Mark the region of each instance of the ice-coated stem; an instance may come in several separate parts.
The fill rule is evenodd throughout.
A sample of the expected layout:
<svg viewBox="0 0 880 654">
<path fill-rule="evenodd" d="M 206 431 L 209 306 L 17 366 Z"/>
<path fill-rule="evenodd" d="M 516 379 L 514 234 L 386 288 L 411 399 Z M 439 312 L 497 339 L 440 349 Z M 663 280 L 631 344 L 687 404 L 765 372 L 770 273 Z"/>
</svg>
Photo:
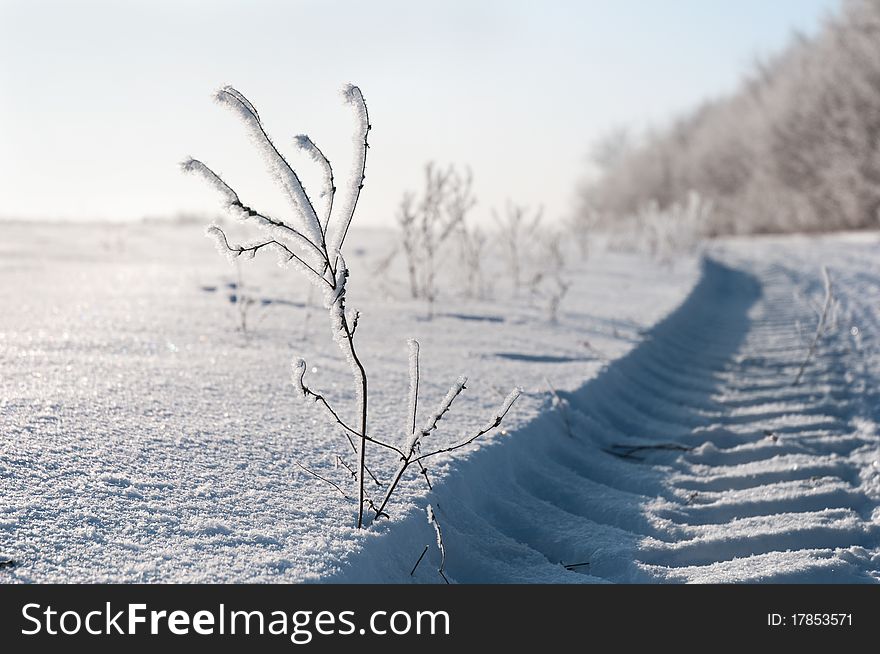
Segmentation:
<svg viewBox="0 0 880 654">
<path fill-rule="evenodd" d="M 825 292 L 825 296 L 823 305 L 815 333 L 804 359 L 800 366 L 792 386 L 797 386 L 800 382 L 805 370 L 816 350 L 819 341 L 825 332 L 828 315 L 834 298 L 833 287 L 829 271 L 827 266 L 822 265 L 822 272 Z"/>
</svg>

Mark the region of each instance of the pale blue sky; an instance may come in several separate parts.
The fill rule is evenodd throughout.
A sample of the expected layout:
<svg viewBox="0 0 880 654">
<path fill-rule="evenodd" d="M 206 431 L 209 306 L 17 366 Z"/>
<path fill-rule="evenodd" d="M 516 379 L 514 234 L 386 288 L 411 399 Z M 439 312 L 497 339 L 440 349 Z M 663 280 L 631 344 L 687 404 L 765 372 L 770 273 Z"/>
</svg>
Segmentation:
<svg viewBox="0 0 880 654">
<path fill-rule="evenodd" d="M 187 155 L 197 156 L 224 173 L 249 203 L 280 214 L 285 210 L 234 116 L 210 101 L 211 90 L 227 82 L 236 86 L 254 102 L 279 147 L 292 153 L 291 136 L 305 131 L 322 147 L 342 174 L 346 172 L 351 123 L 337 91 L 348 80 L 362 86 L 372 117 L 371 149 L 359 223 L 388 224 L 403 191 L 420 185 L 422 164 L 428 159 L 472 165 L 482 216 L 509 198 L 532 205 L 544 204 L 550 217 L 569 213 L 590 143 L 611 127 L 661 124 L 701 100 L 731 90 L 756 57 L 783 48 L 794 28 L 811 33 L 838 0 L 604 0 L 557 2 L 446 0 L 237 2 L 225 1 L 64 2 L 0 0 L 0 216 L 127 220 L 149 215 L 217 209 L 214 195 L 195 179 L 180 175 L 175 164 Z"/>
</svg>

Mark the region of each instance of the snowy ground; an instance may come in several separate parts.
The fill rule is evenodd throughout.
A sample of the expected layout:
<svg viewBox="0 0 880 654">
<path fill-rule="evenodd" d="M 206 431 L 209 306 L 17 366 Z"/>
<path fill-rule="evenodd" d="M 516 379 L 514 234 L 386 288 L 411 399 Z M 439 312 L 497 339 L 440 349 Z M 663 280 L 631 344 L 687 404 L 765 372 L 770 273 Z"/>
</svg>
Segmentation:
<svg viewBox="0 0 880 654">
<path fill-rule="evenodd" d="M 0 556 L 16 563 L 0 569 L 1 581 L 437 581 L 438 554 L 422 506 L 431 501 L 445 533 L 447 577 L 460 582 L 485 581 L 875 581 L 880 579 L 880 458 L 877 329 L 880 325 L 880 262 L 875 235 L 729 241 L 711 246 L 708 263 L 691 257 L 669 267 L 636 255 L 596 252 L 572 266 L 573 290 L 557 325 L 549 323 L 544 302 L 496 282 L 493 301 L 466 300 L 459 293 L 461 273 L 450 263 L 443 272 L 449 289 L 430 322 L 421 303 L 408 300 L 401 269 L 375 273 L 392 237 L 379 231 L 351 234 L 349 306 L 363 311 L 357 337 L 371 378 L 371 431 L 390 440 L 402 433 L 407 379 L 405 338 L 416 337 L 422 343 L 424 401 L 433 406 L 459 373 L 470 375 L 469 389 L 435 438 L 442 443 L 484 422 L 511 385 L 527 390 L 501 431 L 479 445 L 431 467 L 432 492 L 417 478 L 408 480 L 386 523 L 366 533 L 353 530 L 353 505 L 296 467 L 295 460 L 344 485 L 348 481 L 334 454 L 352 459 L 347 442 L 311 408 L 294 402 L 287 376 L 292 357 L 307 357 L 310 384 L 350 412 L 353 398 L 345 365 L 330 339 L 326 318 L 297 275 L 260 260 L 243 266 L 245 291 L 262 301 L 250 314 L 251 338 L 236 331 L 237 311 L 227 298 L 236 275 L 192 225 L 58 226 L 7 223 L 0 226 L 0 515 Z M 836 323 L 798 386 L 791 386 L 817 320 L 812 304 L 822 300 L 820 263 L 829 265 L 840 302 Z M 373 469 L 387 479 L 395 461 L 384 458 Z M 565 407 L 553 406 L 546 379 L 560 391 Z M 432 545 L 413 578 L 410 569 L 427 544 Z"/>
</svg>

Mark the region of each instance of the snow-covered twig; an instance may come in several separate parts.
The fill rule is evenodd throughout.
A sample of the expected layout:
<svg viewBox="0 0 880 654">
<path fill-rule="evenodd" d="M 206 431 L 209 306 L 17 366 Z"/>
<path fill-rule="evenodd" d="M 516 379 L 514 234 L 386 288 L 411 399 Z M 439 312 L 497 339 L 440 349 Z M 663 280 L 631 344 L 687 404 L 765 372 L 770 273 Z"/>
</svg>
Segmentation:
<svg viewBox="0 0 880 654">
<path fill-rule="evenodd" d="M 437 543 L 441 558 L 438 569 L 438 573 L 447 585 L 450 583 L 444 572 L 446 557 L 446 552 L 441 529 L 432 505 L 428 504 L 426 508 L 426 512 L 428 521 L 435 529 Z"/>
<path fill-rule="evenodd" d="M 493 419 L 481 428 L 474 434 L 458 443 L 423 454 L 412 460 L 412 462 L 417 462 L 442 453 L 447 453 L 464 447 L 472 443 L 480 437 L 499 426 L 504 418 L 507 414 L 516 400 L 522 394 L 522 389 L 516 388 L 510 392 L 495 415 Z"/>
<path fill-rule="evenodd" d="M 403 451 L 397 450 L 401 454 L 398 468 L 389 484 L 385 495 L 380 505 L 375 511 L 375 518 L 382 514 L 408 468 L 413 464 L 418 465 L 430 488 L 427 472 L 422 462 L 426 459 L 444 452 L 448 452 L 464 447 L 498 426 L 520 394 L 521 389 L 515 389 L 508 394 L 494 418 L 475 434 L 461 442 L 450 447 L 438 449 L 427 454 L 421 454 L 422 439 L 435 430 L 445 414 L 450 410 L 455 400 L 466 388 L 467 377 L 462 376 L 453 384 L 436 409 L 431 413 L 421 429 L 415 428 L 415 414 L 418 404 L 419 365 L 418 361 L 419 347 L 417 341 L 411 340 L 409 344 L 410 350 L 410 395 L 407 428 L 409 432 Z"/>
<path fill-rule="evenodd" d="M 834 300 L 832 281 L 827 266 L 822 266 L 822 270 L 825 292 L 825 297 L 821 313 L 819 317 L 816 331 L 803 362 L 802 362 L 792 385 L 794 386 L 798 385 L 806 368 L 815 352 L 819 341 L 826 331 L 826 326 L 830 308 Z"/>
<path fill-rule="evenodd" d="M 368 441 L 393 451 L 403 456 L 403 452 L 398 448 L 393 445 L 379 441 L 357 431 L 344 422 L 336 411 L 329 404 L 324 396 L 311 390 L 304 382 L 304 376 L 306 368 L 306 362 L 302 359 L 296 359 L 293 364 L 291 377 L 294 387 L 303 398 L 310 398 L 322 405 L 333 419 L 348 432 L 358 438 L 364 438 Z"/>
<path fill-rule="evenodd" d="M 548 378 L 545 377 L 545 381 L 553 398 L 553 405 L 559 409 L 566 431 L 570 437 L 574 438 L 574 433 L 568 413 L 568 403 L 560 397 L 557 391 Z"/>
<path fill-rule="evenodd" d="M 330 162 L 321 149 L 306 134 L 301 134 L 294 137 L 294 141 L 299 148 L 305 152 L 321 167 L 323 175 L 323 184 L 322 197 L 327 197 L 327 206 L 321 226 L 321 230 L 326 240 L 326 233 L 333 210 L 333 205 L 337 189 L 335 185 L 334 173 Z"/>
</svg>

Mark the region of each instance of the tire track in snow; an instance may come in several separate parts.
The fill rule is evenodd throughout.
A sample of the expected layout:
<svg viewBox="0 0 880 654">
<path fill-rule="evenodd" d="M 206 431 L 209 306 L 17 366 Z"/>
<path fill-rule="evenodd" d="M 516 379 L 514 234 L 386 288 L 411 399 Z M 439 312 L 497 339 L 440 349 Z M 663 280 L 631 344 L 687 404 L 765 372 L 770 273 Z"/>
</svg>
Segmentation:
<svg viewBox="0 0 880 654">
<path fill-rule="evenodd" d="M 574 392 L 560 394 L 567 400 L 575 438 L 563 433 L 557 414 L 549 410 L 512 436 L 453 464 L 454 470 L 433 492 L 450 554 L 446 572 L 458 582 L 758 582 L 868 582 L 880 579 L 880 535 L 878 495 L 866 481 L 864 472 L 877 458 L 876 406 L 858 378 L 859 355 L 839 332 L 824 338 L 800 385 L 791 385 L 806 349 L 794 326 L 799 322 L 811 329 L 816 317 L 802 296 L 818 283 L 793 267 L 749 261 L 750 274 L 708 259 L 696 287 L 680 307 L 650 331 L 637 347 Z M 393 526 L 392 533 L 366 544 L 359 561 L 372 560 L 341 575 L 342 581 L 409 580 L 398 573 L 425 538 L 424 520 L 417 512 Z M 428 565 L 416 581 L 435 581 Z M 671 444 L 689 451 L 650 449 Z M 864 309 L 856 303 L 848 309 L 854 316 Z"/>
<path fill-rule="evenodd" d="M 719 410 L 708 412 L 693 404 L 681 407 L 692 414 L 680 423 L 694 424 L 694 412 L 709 422 L 682 439 L 695 449 L 672 459 L 651 458 L 669 471 L 665 483 L 679 499 L 658 504 L 648 512 L 658 520 L 668 520 L 682 530 L 680 538 L 669 543 L 648 539 L 641 543 L 635 559 L 657 578 L 672 580 L 713 580 L 708 571 L 727 561 L 727 570 L 715 581 L 812 580 L 836 567 L 841 580 L 850 580 L 849 562 L 833 553 L 879 548 L 878 526 L 871 520 L 877 505 L 860 487 L 861 462 L 849 456 L 863 447 L 876 447 L 876 440 L 857 437 L 854 422 L 860 418 L 857 399 L 850 391 L 850 352 L 829 334 L 798 387 L 791 384 L 805 352 L 794 325 L 810 323 L 809 307 L 795 301 L 794 291 L 803 283 L 796 271 L 770 266 L 751 279 L 740 272 L 711 263 L 706 266 L 702 285 L 715 288 L 715 293 L 700 293 L 703 304 L 698 311 L 679 310 L 658 330 L 665 345 L 674 342 L 681 361 L 676 365 L 667 354 L 663 361 L 684 376 L 691 374 L 716 382 L 709 395 Z M 777 567 L 771 575 L 762 565 L 749 572 L 755 559 L 774 554 Z M 739 329 L 742 343 L 732 352 L 726 345 Z M 661 407 L 668 393 L 659 385 L 653 390 Z M 805 549 L 822 554 L 806 557 L 794 554 Z M 759 292 L 749 299 L 757 282 Z M 721 320 L 704 319 L 710 313 Z"/>
</svg>

